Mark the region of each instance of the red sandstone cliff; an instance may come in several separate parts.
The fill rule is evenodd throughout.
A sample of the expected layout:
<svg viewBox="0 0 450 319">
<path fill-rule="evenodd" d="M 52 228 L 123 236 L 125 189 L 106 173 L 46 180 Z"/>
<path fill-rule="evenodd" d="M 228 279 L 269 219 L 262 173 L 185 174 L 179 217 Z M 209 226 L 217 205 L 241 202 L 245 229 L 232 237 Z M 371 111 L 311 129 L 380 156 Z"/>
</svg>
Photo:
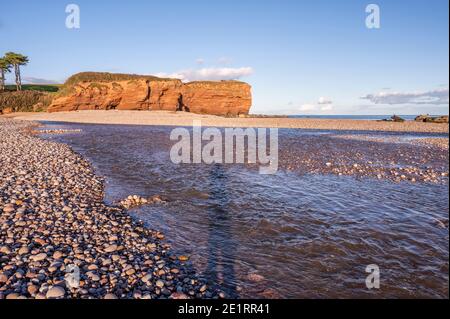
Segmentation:
<svg viewBox="0 0 450 319">
<path fill-rule="evenodd" d="M 233 115 L 248 114 L 252 101 L 250 85 L 242 82 L 232 81 L 210 82 L 193 82 L 184 84 L 180 80 L 139 77 L 136 76 L 127 80 L 118 77 L 119 80 L 111 80 L 113 74 L 105 79 L 89 81 L 85 80 L 67 85 L 63 93 L 54 99 L 47 111 L 52 112 L 82 110 L 108 110 L 112 109 L 125 110 L 149 110 L 186 111 L 195 113 L 219 115 Z"/>
<path fill-rule="evenodd" d="M 233 115 L 248 114 L 252 103 L 251 89 L 250 85 L 241 82 L 229 81 L 222 82 L 194 82 L 188 83 L 183 86 L 183 104 L 190 112 L 197 113 L 203 113 L 217 115 Z"/>
</svg>

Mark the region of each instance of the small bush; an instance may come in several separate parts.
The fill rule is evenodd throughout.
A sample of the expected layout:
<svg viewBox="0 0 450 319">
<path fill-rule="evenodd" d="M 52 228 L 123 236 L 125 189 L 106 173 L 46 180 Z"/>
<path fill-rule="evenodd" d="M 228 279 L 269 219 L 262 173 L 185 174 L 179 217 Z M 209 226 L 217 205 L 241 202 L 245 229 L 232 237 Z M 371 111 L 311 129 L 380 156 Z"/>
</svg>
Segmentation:
<svg viewBox="0 0 450 319">
<path fill-rule="evenodd" d="M 54 96 L 54 93 L 50 93 L 38 91 L 16 91 L 14 92 L 4 92 L 0 93 L 0 112 L 5 109 L 11 108 L 13 112 L 23 112 L 44 111 L 50 105 L 52 100 Z"/>
</svg>

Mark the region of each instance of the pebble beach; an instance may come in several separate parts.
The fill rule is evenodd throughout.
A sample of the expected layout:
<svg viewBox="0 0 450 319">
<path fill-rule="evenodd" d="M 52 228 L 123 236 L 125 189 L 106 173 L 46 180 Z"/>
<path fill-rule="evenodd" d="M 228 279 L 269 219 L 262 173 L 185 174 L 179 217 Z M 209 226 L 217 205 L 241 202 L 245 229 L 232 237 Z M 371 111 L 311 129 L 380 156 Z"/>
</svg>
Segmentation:
<svg viewBox="0 0 450 319">
<path fill-rule="evenodd" d="M 192 298 L 212 298 L 224 295 L 218 290 L 213 291 L 194 272 L 189 265 L 188 256 L 178 256 L 171 253 L 169 244 L 165 243 L 163 233 L 143 227 L 142 223 L 131 218 L 121 206 L 107 206 L 103 201 L 104 190 L 102 179 L 95 175 L 90 164 L 66 145 L 43 140 L 30 134 L 36 123 L 0 118 L 0 299 L 103 298 L 109 299 L 124 298 L 146 299 L 165 298 L 179 299 Z M 79 270 L 79 283 L 74 285 L 66 278 L 75 268 Z"/>
<path fill-rule="evenodd" d="M 440 187 L 448 187 L 448 147 L 448 124 L 413 123 L 388 123 L 371 121 L 298 119 L 233 119 L 183 113 L 155 112 L 83 112 L 59 113 L 34 113 L 0 117 L 0 243 L 0 299 L 55 299 L 72 298 L 97 299 L 167 299 L 256 297 L 271 298 L 299 296 L 297 290 L 273 289 L 278 283 L 260 269 L 261 275 L 254 269 L 243 271 L 245 280 L 237 285 L 233 294 L 222 285 L 228 280 L 210 280 L 198 263 L 201 241 L 192 236 L 196 233 L 211 233 L 211 224 L 203 231 L 197 220 L 204 209 L 193 212 L 196 221 L 188 232 L 188 241 L 194 243 L 195 250 L 180 250 L 180 229 L 187 225 L 176 225 L 168 228 L 145 215 L 142 210 L 164 211 L 177 204 L 177 200 L 166 200 L 161 189 L 156 193 L 130 190 L 109 204 L 105 199 L 105 190 L 108 174 L 92 167 L 107 167 L 76 148 L 77 141 L 89 149 L 94 147 L 107 162 L 105 148 L 117 149 L 117 154 L 110 156 L 123 167 L 131 167 L 131 163 L 124 162 L 118 154 L 133 154 L 133 141 L 138 144 L 139 154 L 152 150 L 154 145 L 164 144 L 169 128 L 157 128 L 152 126 L 192 125 L 192 120 L 201 119 L 204 126 L 269 126 L 289 127 L 291 121 L 299 128 L 334 130 L 316 135 L 302 130 L 289 130 L 281 133 L 280 168 L 283 172 L 294 172 L 306 180 L 315 176 L 325 176 L 325 185 L 318 180 L 308 186 L 326 187 L 331 175 L 341 176 L 343 185 L 347 176 L 354 176 L 358 180 L 364 178 L 368 185 L 395 182 L 406 188 L 431 187 L 431 195 Z M 433 232 L 448 231 L 448 217 L 435 214 L 426 217 Z M 400 134 L 386 134 L 382 132 L 420 132 L 422 137 L 410 139 Z M 228 242 L 229 235 L 215 233 L 215 225 L 212 233 L 221 245 Z M 108 144 L 107 136 L 117 136 L 114 140 L 119 145 L 127 145 L 127 150 Z M 79 272 L 79 280 L 75 286 L 70 276 L 75 267 Z M 89 136 L 95 136 L 103 145 L 89 145 Z M 363 128 L 376 133 L 338 132 Z M 116 123 L 124 124 L 110 127 L 82 123 Z M 166 185 L 169 195 L 184 192 Z M 309 293 L 314 295 L 321 286 L 312 284 Z M 54 121 L 58 123 L 43 126 L 36 121 Z M 188 207 L 184 206 L 173 210 L 187 214 Z M 283 244 L 282 251 L 290 255 L 289 244 Z M 173 212 L 162 219 L 180 218 Z M 181 172 L 176 175 L 171 169 L 169 174 L 189 179 Z M 133 209 L 142 209 L 139 216 L 129 212 Z M 56 138 L 68 135 L 71 143 Z M 417 262 L 421 262 L 419 253 L 411 257 Z M 264 267 L 270 268 L 270 260 L 264 259 Z M 140 171 L 139 176 L 149 176 L 150 172 Z M 403 296 L 403 292 L 393 291 L 393 296 Z M 300 197 L 299 207 L 308 206 Z M 370 211 L 375 204 L 367 203 L 366 209 Z M 278 220 L 262 219 L 271 225 Z M 301 256 L 293 252 L 290 261 Z M 228 189 L 239 191 L 241 184 Z M 328 201 L 338 200 L 331 195 L 327 195 Z M 167 165 L 155 163 L 159 170 Z M 314 269 L 305 264 L 303 271 Z M 124 176 L 122 181 L 124 185 L 130 176 Z M 200 167 L 196 177 L 205 172 Z M 228 248 L 223 248 L 223 253 L 228 254 Z M 147 125 L 139 128 L 139 122 Z M 349 211 L 353 205 L 345 205 Z M 313 218 L 315 224 L 320 215 Z"/>
<path fill-rule="evenodd" d="M 46 121 L 76 123 L 103 124 L 140 125 L 175 126 L 192 126 L 194 120 L 201 121 L 201 126 L 226 127 L 244 127 L 248 128 L 252 127 L 305 129 L 324 130 L 339 130 L 372 131 L 399 132 L 449 133 L 449 125 L 444 123 L 426 123 L 411 121 L 406 121 L 401 123 L 369 120 L 329 119 L 272 117 L 260 118 L 256 117 L 244 118 L 228 118 L 211 115 L 197 114 L 185 112 L 153 111 L 140 111 L 110 110 L 106 111 L 100 110 L 93 111 L 82 111 L 47 113 L 43 112 L 37 113 L 16 113 L 9 115 L 19 120 Z"/>
</svg>

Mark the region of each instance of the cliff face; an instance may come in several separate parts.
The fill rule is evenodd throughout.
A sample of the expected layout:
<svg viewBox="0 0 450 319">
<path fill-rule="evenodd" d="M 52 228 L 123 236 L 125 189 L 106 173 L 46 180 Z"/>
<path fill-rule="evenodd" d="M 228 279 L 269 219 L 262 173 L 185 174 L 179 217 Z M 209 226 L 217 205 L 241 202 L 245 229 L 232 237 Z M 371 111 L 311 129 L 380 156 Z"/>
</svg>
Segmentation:
<svg viewBox="0 0 450 319">
<path fill-rule="evenodd" d="M 71 85 L 62 96 L 55 98 L 47 110 L 51 112 L 85 110 L 108 110 L 112 109 L 125 110 L 152 110 L 185 111 L 203 114 L 226 115 L 233 115 L 248 114 L 252 102 L 250 85 L 240 82 L 232 81 L 210 82 L 194 82 L 183 84 L 180 80 L 172 79 L 161 79 L 155 80 L 142 78 L 129 80 L 107 81 L 84 81 Z"/>
<path fill-rule="evenodd" d="M 183 86 L 183 106 L 189 111 L 195 113 L 203 113 L 217 115 L 233 115 L 248 114 L 252 103 L 251 89 L 250 85 L 240 82 L 227 81 L 229 82 L 194 82 L 188 83 Z"/>
</svg>

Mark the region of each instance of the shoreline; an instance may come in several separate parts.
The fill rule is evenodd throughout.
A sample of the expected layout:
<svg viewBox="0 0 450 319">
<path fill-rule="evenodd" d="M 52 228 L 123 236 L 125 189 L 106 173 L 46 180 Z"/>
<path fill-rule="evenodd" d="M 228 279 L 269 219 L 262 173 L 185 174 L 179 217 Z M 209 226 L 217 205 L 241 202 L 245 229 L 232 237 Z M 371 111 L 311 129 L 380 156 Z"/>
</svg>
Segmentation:
<svg viewBox="0 0 450 319">
<path fill-rule="evenodd" d="M 177 299 L 194 298 L 228 298 L 213 281 L 209 285 L 191 267 L 169 251 L 162 233 L 146 228 L 125 210 L 104 203 L 104 184 L 102 178 L 95 174 L 92 164 L 66 144 L 47 140 L 33 134 L 39 123 L 0 118 L 0 151 L 5 154 L 0 170 L 0 264 L 0 299 L 49 298 L 106 298 L 146 299 L 167 298 Z M 82 292 L 72 292 L 64 281 L 68 265 L 79 264 L 83 283 Z M 114 251 L 107 252 L 112 244 Z M 343 139 L 355 137 L 342 135 Z M 42 208 L 49 204 L 49 211 Z M 35 193 L 27 191 L 36 188 Z M 357 168 L 364 170 L 364 165 Z"/>
<path fill-rule="evenodd" d="M 401 132 L 422 133 L 436 133 L 449 134 L 449 124 L 427 123 L 408 121 L 401 123 L 366 120 L 320 119 L 290 118 L 228 118 L 209 115 L 201 115 L 192 113 L 159 111 L 118 111 L 114 110 L 108 111 L 97 110 L 95 111 L 81 111 L 50 113 L 15 113 L 1 117 L 29 121 L 44 121 L 74 123 L 95 124 L 149 125 L 160 126 L 192 126 L 194 120 L 200 120 L 202 125 L 206 127 L 251 127 L 255 128 L 259 127 L 272 128 L 328 130 L 369 131 Z"/>
<path fill-rule="evenodd" d="M 0 118 L 0 151 L 2 155 L 0 169 L 0 299 L 55 299 L 66 298 L 113 299 L 124 298 L 145 299 L 168 298 L 176 299 L 209 298 L 223 294 L 210 288 L 193 270 L 186 257 L 173 254 L 162 233 L 146 228 L 142 222 L 134 220 L 125 209 L 106 205 L 104 201 L 104 183 L 102 178 L 96 175 L 91 164 L 67 145 L 44 140 L 29 133 L 36 123 Z M 66 278 L 70 268 L 74 265 L 78 267 L 81 279 L 79 288 L 70 285 Z"/>
<path fill-rule="evenodd" d="M 353 250 L 346 251 L 347 244 L 362 234 L 372 233 L 368 240 L 383 238 L 383 228 L 388 234 L 388 243 L 379 245 L 391 253 L 395 251 L 393 241 L 398 236 L 414 238 L 410 244 L 423 240 L 422 234 L 427 233 L 435 239 L 431 243 L 442 249 L 439 236 L 449 224 L 446 205 L 440 200 L 448 187 L 448 176 L 441 177 L 442 172 L 448 173 L 448 164 L 441 159 L 448 158 L 448 152 L 401 143 L 376 143 L 369 141 L 349 141 L 335 138 L 349 133 L 289 131 L 280 133 L 279 173 L 271 177 L 260 177 L 255 165 L 231 166 L 216 169 L 209 165 L 190 165 L 185 167 L 171 163 L 168 152 L 170 127 L 64 124 L 48 123 L 47 129 L 81 129 L 82 133 L 43 137 L 71 145 L 93 163 L 102 177 L 107 175 L 109 183 L 107 187 L 109 201 L 123 198 L 129 194 L 163 194 L 168 200 L 168 205 L 163 207 L 144 207 L 130 213 L 157 229 L 162 229 L 169 234 L 175 248 L 192 254 L 192 260 L 207 278 L 223 278 L 224 286 L 244 298 L 272 297 L 289 298 L 318 296 L 367 296 L 365 291 L 343 289 L 335 295 L 326 290 L 326 284 L 320 288 L 314 284 L 321 276 L 313 270 L 316 262 L 327 255 L 309 257 L 314 247 L 299 251 L 295 248 L 297 242 L 302 242 L 304 232 L 318 233 L 322 230 L 321 222 L 353 233 L 347 237 L 334 234 L 323 241 L 322 252 L 331 244 L 344 255 L 336 259 L 337 264 L 347 261 L 350 270 L 362 263 L 351 258 Z M 300 290 L 295 287 L 301 283 L 289 266 L 283 264 L 282 260 L 290 260 L 304 270 L 301 277 L 311 273 L 311 281 Z M 408 264 L 411 259 L 424 266 L 437 264 L 421 259 L 422 249 L 418 247 L 418 254 L 397 256 L 392 260 Z M 310 221 L 313 226 L 303 228 L 302 221 L 298 214 L 306 211 L 306 206 L 313 216 Z M 402 222 L 408 217 L 409 230 L 391 228 L 384 221 Z M 383 297 L 407 296 L 391 285 L 391 293 L 383 291 Z M 278 249 L 267 248 L 267 239 L 276 238 Z M 342 226 L 334 224 L 336 215 L 342 216 L 340 221 L 353 221 Z M 367 136 L 388 140 L 389 134 L 371 134 Z M 375 261 L 384 258 L 366 246 Z M 421 222 L 409 224 L 411 217 L 420 217 Z M 394 267 L 399 278 L 404 278 L 402 269 Z M 420 289 L 413 296 L 430 296 Z M 369 225 L 360 222 L 369 219 L 375 222 Z M 442 274 L 436 270 L 436 277 L 441 278 Z M 399 134 L 394 134 L 400 139 L 407 138 Z M 359 278 L 357 273 L 348 279 Z M 359 138 L 364 134 L 356 133 Z"/>
</svg>

